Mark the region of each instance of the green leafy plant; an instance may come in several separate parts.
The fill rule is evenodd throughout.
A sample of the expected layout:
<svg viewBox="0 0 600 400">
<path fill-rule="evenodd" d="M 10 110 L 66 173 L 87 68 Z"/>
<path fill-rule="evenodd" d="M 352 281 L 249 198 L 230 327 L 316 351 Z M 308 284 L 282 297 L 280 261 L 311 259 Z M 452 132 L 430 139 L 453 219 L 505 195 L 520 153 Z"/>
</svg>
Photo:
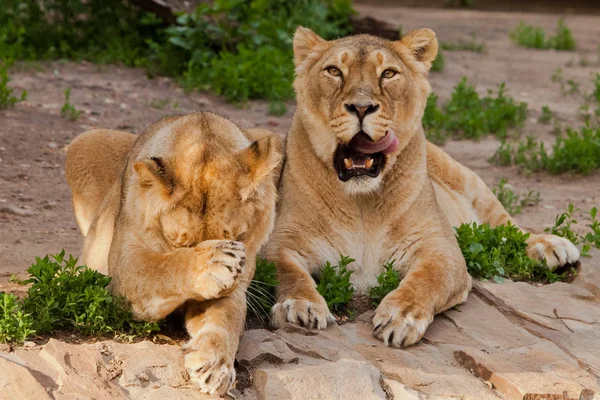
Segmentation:
<svg viewBox="0 0 600 400">
<path fill-rule="evenodd" d="M 547 124 L 551 122 L 554 117 L 553 113 L 548 106 L 542 106 L 542 111 L 541 115 L 538 119 L 538 123 L 539 122 L 543 124 Z"/>
<path fill-rule="evenodd" d="M 547 49 L 551 48 L 558 50 L 574 50 L 576 46 L 574 38 L 571 31 L 566 25 L 562 17 L 557 24 L 557 30 L 554 36 L 547 37 L 543 28 L 531 26 L 521 22 L 514 30 L 510 32 L 510 38 L 520 46 L 528 48 Z"/>
<path fill-rule="evenodd" d="M 502 178 L 497 186 L 491 189 L 493 192 L 509 214 L 516 215 L 520 213 L 524 207 L 539 205 L 540 197 L 539 192 L 530 191 L 522 198 L 512 190 L 512 186 L 508 184 L 507 179 Z"/>
<path fill-rule="evenodd" d="M 593 91 L 593 95 L 597 103 L 600 104 L 600 73 L 595 73 L 593 77 L 593 83 L 594 87 Z"/>
<path fill-rule="evenodd" d="M 587 256 L 591 247 L 600 248 L 600 222 L 597 217 L 598 213 L 597 207 L 594 207 L 590 210 L 586 219 L 589 223 L 586 225 L 590 231 L 584 235 L 578 233 L 572 228 L 579 223 L 575 218 L 575 214 L 581 211 L 572 204 L 568 204 L 566 211 L 556 216 L 554 226 L 545 229 L 545 232 L 566 238 L 576 245 L 581 244 L 581 256 Z"/>
<path fill-rule="evenodd" d="M 71 89 L 67 88 L 64 93 L 65 97 L 65 101 L 61 109 L 61 115 L 65 118 L 71 121 L 75 121 L 79 119 L 82 111 L 76 109 L 74 105 L 70 103 L 70 99 Z"/>
<path fill-rule="evenodd" d="M 261 257 L 257 257 L 255 274 L 251 282 L 247 292 L 247 298 L 250 312 L 262 321 L 264 317 L 268 317 L 268 314 L 275 302 L 275 289 L 279 283 L 275 264 Z"/>
<path fill-rule="evenodd" d="M 593 128 L 585 126 L 578 131 L 567 128 L 565 137 L 558 137 L 552 147 L 551 153 L 547 151 L 543 143 L 532 137 L 515 143 L 503 142 L 491 159 L 492 162 L 501 165 L 517 165 L 529 172 L 545 170 L 553 174 L 558 174 L 570 171 L 577 172 L 587 175 L 600 167 L 600 128 Z"/>
<path fill-rule="evenodd" d="M 558 281 L 566 277 L 566 274 L 560 274 L 550 271 L 544 263 L 529 258 L 526 253 L 528 234 L 521 231 L 515 226 L 510 223 L 493 228 L 488 224 L 479 225 L 474 222 L 470 224 L 463 224 L 456 229 L 456 236 L 461 250 L 466 261 L 468 271 L 475 278 L 500 280 L 507 278 L 517 281 L 533 281 L 549 283 Z"/>
<path fill-rule="evenodd" d="M 17 297 L 12 294 L 0 292 L 0 343 L 10 342 L 20 344 L 36 333 L 33 328 L 34 324 L 32 316 L 23 311 Z"/>
<path fill-rule="evenodd" d="M 336 38 L 351 31 L 350 16 L 354 13 L 351 0 L 305 0 L 301 1 L 269 0 L 218 0 L 200 3 L 194 11 L 163 19 L 139 9 L 136 2 L 117 0 L 5 0 L 0 11 L 0 59 L 9 58 L 24 60 L 57 59 L 83 59 L 99 63 L 119 63 L 147 68 L 149 76 L 160 74 L 176 77 L 189 90 L 211 90 L 223 95 L 230 101 L 241 104 L 249 99 L 265 98 L 274 103 L 270 109 L 275 113 L 285 112 L 284 101 L 294 97 L 291 85 L 294 71 L 291 41 L 297 25 L 307 26 L 326 38 Z"/>
<path fill-rule="evenodd" d="M 324 38 L 336 38 L 350 30 L 349 17 L 353 12 L 350 0 L 307 0 L 300 2 L 292 2 L 281 0 L 217 0 L 210 3 L 200 3 L 194 13 L 178 16 L 177 25 L 166 29 L 167 42 L 153 45 L 155 56 L 164 65 L 160 70 L 176 76 L 182 75 L 182 82 L 187 89 L 212 90 L 224 96 L 232 102 L 241 103 L 253 98 L 265 98 L 277 104 L 270 109 L 279 114 L 284 110 L 283 101 L 294 97 L 291 85 L 294 74 L 291 40 L 297 25 L 308 26 Z"/>
<path fill-rule="evenodd" d="M 435 72 L 439 72 L 443 70 L 445 65 L 445 58 L 443 53 L 441 49 L 440 48 L 436 57 L 432 63 L 431 70 Z"/>
<path fill-rule="evenodd" d="M 440 47 L 444 50 L 451 51 L 467 51 L 479 53 L 484 53 L 487 49 L 485 43 L 477 40 L 474 35 L 471 40 L 461 40 L 454 42 L 446 42 L 444 41 L 440 43 Z"/>
<path fill-rule="evenodd" d="M 10 81 L 10 77 L 8 73 L 8 70 L 12 64 L 12 61 L 2 61 L 0 56 L 0 109 L 8 108 L 13 106 L 19 102 L 24 101 L 27 97 L 27 92 L 23 90 L 19 98 L 13 95 L 13 89 L 7 86 Z"/>
<path fill-rule="evenodd" d="M 84 335 L 99 335 L 125 333 L 134 337 L 145 336 L 158 329 L 158 323 L 153 323 L 135 320 L 125 301 L 112 295 L 106 288 L 112 279 L 86 267 L 77 265 L 77 260 L 71 256 L 66 260 L 64 249 L 60 254 L 38 258 L 28 270 L 30 277 L 22 283 L 31 285 L 25 298 L 14 306 L 10 299 L 6 301 L 8 305 L 3 311 L 17 316 L 23 322 L 16 340 L 24 340 L 33 334 L 44 334 L 59 330 L 74 331 Z M 0 338 L 4 334 L 0 331 Z M 30 325 L 29 320 L 33 321 Z"/>
<path fill-rule="evenodd" d="M 343 307 L 351 301 L 355 290 L 350 282 L 350 276 L 354 271 L 345 268 L 350 264 L 356 260 L 342 254 L 337 265 L 332 265 L 329 261 L 322 267 L 319 281 L 317 286 L 317 290 L 323 297 L 326 301 L 329 309 L 333 312 L 338 312 L 342 311 Z"/>
<path fill-rule="evenodd" d="M 368 293 L 374 307 L 377 307 L 386 295 L 397 288 L 399 286 L 401 279 L 400 274 L 394 267 L 395 260 L 391 260 L 384 265 L 384 270 L 377 278 L 378 285 L 369 289 Z"/>
<path fill-rule="evenodd" d="M 492 133 L 501 138 L 507 137 L 509 129 L 520 128 L 526 119 L 527 115 L 527 103 L 516 103 L 513 98 L 506 95 L 506 89 L 504 83 L 499 84 L 497 95 L 493 97 L 493 92 L 489 89 L 487 96 L 481 98 L 473 86 L 468 83 L 464 76 L 453 90 L 450 101 L 440 109 L 437 105 L 437 95 L 431 94 L 428 100 L 423 118 L 423 124 L 429 136 L 439 141 L 450 133 L 460 138 L 477 139 Z"/>
</svg>

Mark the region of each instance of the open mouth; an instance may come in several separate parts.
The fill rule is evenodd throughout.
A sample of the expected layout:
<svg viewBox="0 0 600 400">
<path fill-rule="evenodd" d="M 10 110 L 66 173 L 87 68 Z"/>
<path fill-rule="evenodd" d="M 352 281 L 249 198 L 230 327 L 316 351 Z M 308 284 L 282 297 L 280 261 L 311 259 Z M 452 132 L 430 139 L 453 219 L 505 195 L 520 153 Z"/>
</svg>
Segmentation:
<svg viewBox="0 0 600 400">
<path fill-rule="evenodd" d="M 377 177 L 380 173 L 384 166 L 386 161 L 386 155 L 395 151 L 398 146 L 398 140 L 393 132 L 389 130 L 384 137 L 375 142 L 365 133 L 361 131 L 355 135 L 349 143 L 338 145 L 334 154 L 334 167 L 341 181 L 345 182 L 354 177 L 366 176 L 371 177 Z"/>
</svg>

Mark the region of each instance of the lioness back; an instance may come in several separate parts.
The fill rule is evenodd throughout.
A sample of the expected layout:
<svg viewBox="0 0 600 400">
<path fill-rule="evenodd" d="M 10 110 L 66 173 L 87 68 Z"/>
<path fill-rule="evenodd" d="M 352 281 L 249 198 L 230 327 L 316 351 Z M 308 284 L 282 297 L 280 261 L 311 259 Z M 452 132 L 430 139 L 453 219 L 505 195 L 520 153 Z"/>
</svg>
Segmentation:
<svg viewBox="0 0 600 400">
<path fill-rule="evenodd" d="M 124 132 L 102 129 L 98 129 L 85 132 L 77 137 L 68 145 L 65 169 L 66 179 L 71 189 L 75 216 L 81 232 L 86 236 L 93 219 L 97 213 L 101 203 L 106 195 L 119 178 L 125 166 L 128 155 L 137 137 L 133 134 Z"/>
</svg>

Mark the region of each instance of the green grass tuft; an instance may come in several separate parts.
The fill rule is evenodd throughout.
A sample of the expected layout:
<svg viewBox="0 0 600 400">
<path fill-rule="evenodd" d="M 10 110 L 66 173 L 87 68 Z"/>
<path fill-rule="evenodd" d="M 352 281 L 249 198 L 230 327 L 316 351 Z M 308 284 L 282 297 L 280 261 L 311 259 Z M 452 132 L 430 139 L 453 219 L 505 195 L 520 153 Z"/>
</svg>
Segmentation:
<svg viewBox="0 0 600 400">
<path fill-rule="evenodd" d="M 351 301 L 354 293 L 354 288 L 350 282 L 350 276 L 354 271 L 345 268 L 355 260 L 349 257 L 341 255 L 337 265 L 333 265 L 328 261 L 321 270 L 320 278 L 317 286 L 317 290 L 323 297 L 326 300 L 328 308 L 333 312 L 338 312 L 343 311 L 343 307 Z"/>
<path fill-rule="evenodd" d="M 600 128 L 593 128 L 585 126 L 578 131 L 568 128 L 565 137 L 558 137 L 552 148 L 551 152 L 547 151 L 543 143 L 532 136 L 515 143 L 503 142 L 492 158 L 492 162 L 501 165 L 517 165 L 527 172 L 546 171 L 552 174 L 558 174 L 571 171 L 587 175 L 600 168 Z"/>
<path fill-rule="evenodd" d="M 456 229 L 456 235 L 461 250 L 466 261 L 468 271 L 474 278 L 483 279 L 493 279 L 500 282 L 504 277 L 516 281 L 532 281 L 550 283 L 566 278 L 567 274 L 560 274 L 550 271 L 544 263 L 529 258 L 526 253 L 528 233 L 523 233 L 515 226 L 509 223 L 492 228 L 487 224 L 478 225 L 474 222 L 470 224 L 463 224 Z"/>
<path fill-rule="evenodd" d="M 509 214 L 514 215 L 520 214 L 523 208 L 539 204 L 540 200 L 540 192 L 529 191 L 523 198 L 512 190 L 512 186 L 508 184 L 506 179 L 502 178 L 497 186 L 491 189 L 493 192 Z"/>
<path fill-rule="evenodd" d="M 504 83 L 499 84 L 496 97 L 490 89 L 486 97 L 480 97 L 473 86 L 463 77 L 452 92 L 450 101 L 440 109 L 437 104 L 437 96 L 432 93 L 428 99 L 423 118 L 423 123 L 428 139 L 439 144 L 450 134 L 460 138 L 473 139 L 479 139 L 489 134 L 493 134 L 500 138 L 508 137 L 509 130 L 522 127 L 527 116 L 527 103 L 517 103 L 513 98 L 506 95 L 506 89 Z"/>
<path fill-rule="evenodd" d="M 307 26 L 329 40 L 342 36 L 351 30 L 349 17 L 354 13 L 351 0 L 306 0 L 295 2 L 280 0 L 217 0 L 210 2 L 201 2 L 193 12 L 178 15 L 175 23 L 170 25 L 153 14 L 142 11 L 132 2 L 117 0 L 5 0 L 0 11 L 0 59 L 38 60 L 57 59 L 86 60 L 97 63 L 121 63 L 125 65 L 145 67 L 150 76 L 161 74 L 176 77 L 188 90 L 213 90 L 235 103 L 243 103 L 249 99 L 264 98 L 274 103 L 270 110 L 279 114 L 285 111 L 284 101 L 293 98 L 292 86 L 293 70 L 291 43 L 297 25 Z"/>
<path fill-rule="evenodd" d="M 510 38 L 521 47 L 543 49 L 570 50 L 575 50 L 576 44 L 572 32 L 566 25 L 562 17 L 557 24 L 557 30 L 554 36 L 547 37 L 546 33 L 543 28 L 531 26 L 521 22 L 514 30 L 510 32 Z"/>
<path fill-rule="evenodd" d="M 26 297 L 21 301 L 11 298 L 11 294 L 2 293 L 3 309 L 3 319 L 0 323 L 0 341 L 13 341 L 18 343 L 35 334 L 45 334 L 60 330 L 73 331 L 84 335 L 97 336 L 122 333 L 135 337 L 143 337 L 159 329 L 158 323 L 135 320 L 125 301 L 113 295 L 106 289 L 112 278 L 83 266 L 77 266 L 77 260 L 71 256 L 66 260 L 64 249 L 60 254 L 38 258 L 28 270 L 30 277 L 22 283 L 32 285 L 29 289 Z"/>
<path fill-rule="evenodd" d="M 368 293 L 372 303 L 373 307 L 377 307 L 385 297 L 389 293 L 394 290 L 399 286 L 401 279 L 399 271 L 395 270 L 394 267 L 395 260 L 391 260 L 384 265 L 384 270 L 377 278 L 378 285 L 369 289 Z"/>
<path fill-rule="evenodd" d="M 8 108 L 13 106 L 19 102 L 24 101 L 27 97 L 27 92 L 23 90 L 19 97 L 14 96 L 12 88 L 8 87 L 8 83 L 10 82 L 10 77 L 8 73 L 8 70 L 12 64 L 12 61 L 2 61 L 0 56 L 0 109 Z"/>
<path fill-rule="evenodd" d="M 71 89 L 67 88 L 64 93 L 65 97 L 65 101 L 61 109 L 61 115 L 65 118 L 71 121 L 75 121 L 79 119 L 81 115 L 81 111 L 76 109 L 74 105 L 70 103 L 70 99 Z"/>
<path fill-rule="evenodd" d="M 479 41 L 478 42 L 474 36 L 471 40 L 461 40 L 454 42 L 441 42 L 440 46 L 443 50 L 450 51 L 467 51 L 479 53 L 485 53 L 487 50 L 486 43 Z"/>
<path fill-rule="evenodd" d="M 445 66 L 445 58 L 443 53 L 441 49 L 440 48 L 436 57 L 432 63 L 431 70 L 435 72 L 439 72 L 443 70 Z"/>
</svg>

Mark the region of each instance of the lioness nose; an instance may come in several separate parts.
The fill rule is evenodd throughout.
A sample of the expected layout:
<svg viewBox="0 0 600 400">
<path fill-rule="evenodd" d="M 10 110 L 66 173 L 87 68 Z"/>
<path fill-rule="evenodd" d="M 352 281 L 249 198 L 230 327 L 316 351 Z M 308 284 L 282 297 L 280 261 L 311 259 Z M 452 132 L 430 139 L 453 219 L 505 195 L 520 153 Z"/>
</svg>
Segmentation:
<svg viewBox="0 0 600 400">
<path fill-rule="evenodd" d="M 377 111 L 380 105 L 375 105 L 372 103 L 365 103 L 363 104 L 345 104 L 344 106 L 347 111 L 351 113 L 356 114 L 360 121 L 369 114 L 373 113 Z"/>
</svg>

